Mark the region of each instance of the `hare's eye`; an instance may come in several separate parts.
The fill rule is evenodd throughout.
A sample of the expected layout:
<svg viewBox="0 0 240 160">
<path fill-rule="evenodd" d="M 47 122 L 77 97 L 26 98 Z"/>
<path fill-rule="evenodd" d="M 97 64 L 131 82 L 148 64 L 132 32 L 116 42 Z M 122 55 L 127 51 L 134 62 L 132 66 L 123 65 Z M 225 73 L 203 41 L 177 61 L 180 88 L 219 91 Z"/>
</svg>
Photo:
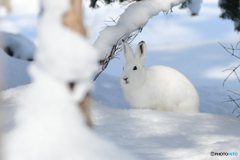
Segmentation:
<svg viewBox="0 0 240 160">
<path fill-rule="evenodd" d="M 134 66 L 133 70 L 137 70 L 137 68 L 138 67 Z"/>
</svg>

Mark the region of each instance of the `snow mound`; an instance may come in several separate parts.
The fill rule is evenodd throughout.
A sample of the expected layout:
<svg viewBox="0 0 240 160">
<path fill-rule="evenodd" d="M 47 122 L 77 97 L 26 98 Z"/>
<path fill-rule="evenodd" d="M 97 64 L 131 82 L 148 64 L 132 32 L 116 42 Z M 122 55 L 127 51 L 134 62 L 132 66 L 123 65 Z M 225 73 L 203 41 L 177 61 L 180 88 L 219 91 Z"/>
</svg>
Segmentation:
<svg viewBox="0 0 240 160">
<path fill-rule="evenodd" d="M 240 153 L 239 145 L 240 143 L 240 138 L 239 136 L 240 130 L 239 126 L 240 120 L 235 117 L 228 116 L 227 114 L 231 115 L 230 103 L 224 104 L 221 103 L 226 95 L 226 91 L 218 88 L 200 87 L 197 88 L 201 101 L 200 111 L 213 113 L 215 114 L 203 113 L 191 113 L 169 112 L 148 110 L 130 109 L 123 98 L 119 82 L 119 78 L 114 77 L 103 74 L 97 81 L 93 98 L 100 102 L 93 102 L 93 116 L 94 128 L 98 135 L 108 140 L 113 142 L 122 148 L 142 159 L 152 160 L 167 159 L 178 159 L 182 160 L 203 159 L 212 159 L 210 152 L 229 152 Z M 24 116 L 28 115 L 34 119 L 42 112 L 51 118 L 52 122 L 45 122 L 46 126 L 55 123 L 55 114 L 60 114 L 61 116 L 59 125 L 66 125 L 73 126 L 77 123 L 75 130 L 76 134 L 70 136 L 66 130 L 59 131 L 59 135 L 53 135 L 52 137 L 67 139 L 73 143 L 80 152 L 85 151 L 80 145 L 82 144 L 73 142 L 74 136 L 79 134 L 85 136 L 88 141 L 88 131 L 79 132 L 77 128 L 82 125 L 75 117 L 77 113 L 74 113 L 73 119 L 67 116 L 68 112 L 59 108 L 59 112 L 55 112 L 51 107 L 47 107 L 48 112 L 41 109 L 45 100 L 41 99 L 43 103 L 34 105 L 37 109 L 37 115 L 35 109 L 27 109 L 29 112 L 24 113 L 22 108 L 17 107 L 19 103 L 25 101 L 30 104 L 32 103 L 27 101 L 28 97 L 25 96 L 25 92 L 28 92 L 35 84 L 10 89 L 2 92 L 4 107 L 7 117 L 6 125 L 7 129 L 6 132 L 9 133 L 20 124 L 16 124 L 16 112 L 22 111 Z M 52 94 L 56 95 L 56 99 L 50 101 L 57 101 L 64 98 L 57 96 L 61 94 L 50 91 L 45 97 L 52 98 Z M 34 124 L 37 130 L 40 130 L 37 127 L 39 120 L 28 122 Z M 236 156 L 228 157 L 230 159 L 238 159 L 240 155 Z M 105 152 L 106 148 L 105 151 L 99 150 L 96 154 Z M 45 132 L 51 135 L 49 128 Z M 50 86 L 58 85 L 55 81 Z M 75 112 L 71 105 L 69 106 L 73 112 Z M 62 145 L 67 145 L 63 139 Z M 226 156 L 217 158 L 226 159 Z M 58 139 L 54 142 L 60 144 Z M 83 141 L 79 137 L 78 142 Z M 63 121 L 69 118 L 71 119 L 66 121 Z M 67 152 L 71 153 L 68 149 Z M 30 140 L 28 143 L 32 143 Z"/>
<path fill-rule="evenodd" d="M 3 158 L 6 160 L 50 160 L 55 159 L 64 160 L 68 159 L 75 160 L 79 160 L 79 156 L 83 159 L 94 160 L 98 159 L 103 160 L 112 159 L 116 159 L 120 160 L 125 159 L 134 160 L 135 158 L 125 153 L 111 143 L 101 139 L 88 128 L 83 122 L 81 114 L 75 104 L 70 101 L 71 97 L 66 90 L 68 90 L 67 86 L 64 87 L 62 84 L 50 79 L 42 77 L 41 81 L 47 80 L 49 85 L 53 88 L 58 89 L 58 92 L 51 90 L 46 91 L 44 86 L 34 84 L 26 86 L 19 87 L 5 91 L 3 94 L 4 104 L 4 111 L 11 114 L 6 114 L 9 120 L 6 125 L 10 125 L 3 136 Z M 37 94 L 33 94 L 33 91 L 38 91 Z M 60 102 L 59 106 L 56 102 Z"/>
<path fill-rule="evenodd" d="M 3 90 L 16 87 L 20 85 L 25 85 L 30 83 L 31 81 L 30 77 L 27 71 L 29 69 L 27 69 L 29 65 L 31 62 L 19 59 L 14 58 L 7 55 L 4 51 L 0 49 L 0 54 L 1 60 L 3 63 L 1 64 L 2 70 L 2 72 L 4 76 L 0 76 L 0 82 L 4 83 L 3 84 L 1 88 Z"/>
<path fill-rule="evenodd" d="M 34 57 L 34 55 L 36 48 L 35 44 L 25 37 L 23 35 L 10 33 L 6 32 L 0 32 L 2 42 L 1 46 L 7 54 L 13 57 L 20 59 L 28 60 L 29 61 L 33 61 Z"/>
<path fill-rule="evenodd" d="M 106 107 L 98 103 L 94 103 L 94 118 L 95 128 L 98 133 L 107 139 L 112 141 L 119 145 L 119 146 L 128 150 L 133 154 L 137 155 L 143 159 L 151 160 L 168 159 L 189 160 L 198 159 L 211 159 L 211 152 L 235 152 L 240 153 L 239 145 L 240 143 L 240 138 L 239 136 L 240 130 L 239 126 L 240 120 L 234 117 L 216 115 L 205 113 L 184 113 L 133 109 L 127 110 L 115 109 Z M 239 158 L 239 156 L 229 157 L 230 158 Z"/>
</svg>

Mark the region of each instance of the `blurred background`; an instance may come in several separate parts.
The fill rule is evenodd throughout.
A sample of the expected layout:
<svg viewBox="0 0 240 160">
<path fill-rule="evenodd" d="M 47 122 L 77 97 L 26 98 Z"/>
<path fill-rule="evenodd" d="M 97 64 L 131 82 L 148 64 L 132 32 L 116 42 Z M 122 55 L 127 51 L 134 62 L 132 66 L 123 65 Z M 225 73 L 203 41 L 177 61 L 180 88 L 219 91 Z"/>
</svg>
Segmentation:
<svg viewBox="0 0 240 160">
<path fill-rule="evenodd" d="M 229 72 L 221 72 L 224 70 L 239 64 L 239 60 L 233 57 L 222 48 L 218 42 L 229 48 L 231 43 L 235 46 L 240 39 L 238 31 L 234 31 L 234 23 L 230 20 L 224 20 L 218 17 L 222 13 L 218 5 L 218 0 L 203 0 L 200 11 L 198 16 L 191 16 L 189 9 L 179 9 L 180 6 L 173 8 L 172 12 L 167 14 L 161 13 L 157 16 L 152 18 L 143 29 L 143 30 L 132 43 L 132 47 L 135 51 L 136 44 L 140 41 L 145 41 L 147 45 L 148 53 L 146 60 L 146 67 L 154 65 L 165 65 L 176 69 L 183 73 L 186 77 L 190 79 L 195 86 L 222 87 L 223 80 L 228 76 Z M 31 40 L 37 45 L 38 41 L 37 36 L 37 27 L 39 22 L 40 0 L 12 0 L 12 12 L 6 16 L 4 8 L 0 8 L 1 21 L 0 26 L 0 30 L 15 33 L 19 33 L 25 36 Z M 84 1 L 85 23 L 87 30 L 88 28 L 89 43 L 93 44 L 101 30 L 107 26 L 114 25 L 111 19 L 115 19 L 122 13 L 126 7 L 116 2 L 106 6 L 100 1 L 99 4 L 100 8 L 94 9 L 89 7 L 89 1 Z M 111 61 L 104 73 L 118 77 L 120 77 L 122 72 L 122 68 L 125 62 L 123 57 L 120 53 L 119 57 Z M 239 85 L 237 78 L 233 75 L 228 80 L 225 85 L 226 88 L 233 88 Z M 25 70 L 28 63 L 22 68 Z"/>
</svg>

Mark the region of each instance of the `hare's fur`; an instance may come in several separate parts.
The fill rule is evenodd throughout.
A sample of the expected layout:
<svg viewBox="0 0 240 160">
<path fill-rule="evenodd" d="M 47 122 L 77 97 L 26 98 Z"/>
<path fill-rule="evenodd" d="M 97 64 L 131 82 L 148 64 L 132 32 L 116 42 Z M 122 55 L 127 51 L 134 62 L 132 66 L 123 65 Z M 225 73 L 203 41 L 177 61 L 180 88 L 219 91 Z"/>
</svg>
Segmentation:
<svg viewBox="0 0 240 160">
<path fill-rule="evenodd" d="M 150 109 L 168 111 L 178 111 L 195 112 L 199 112 L 199 97 L 197 92 L 195 88 L 189 80 L 182 74 L 176 70 L 172 68 L 165 66 L 158 65 L 147 68 L 144 67 L 146 52 L 146 46 L 144 42 L 140 42 L 137 47 L 135 57 L 130 47 L 127 43 L 123 41 L 123 52 L 126 60 L 126 64 L 124 65 L 124 69 L 123 73 L 121 77 L 121 84 L 124 95 L 125 98 L 132 108 Z"/>
</svg>

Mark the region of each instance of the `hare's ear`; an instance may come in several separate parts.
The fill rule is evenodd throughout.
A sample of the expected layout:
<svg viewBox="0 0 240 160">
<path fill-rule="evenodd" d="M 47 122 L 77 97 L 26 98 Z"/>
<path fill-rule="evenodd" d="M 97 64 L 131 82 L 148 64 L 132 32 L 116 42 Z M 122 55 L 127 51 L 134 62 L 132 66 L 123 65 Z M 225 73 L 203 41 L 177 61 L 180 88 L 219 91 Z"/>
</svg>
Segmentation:
<svg viewBox="0 0 240 160">
<path fill-rule="evenodd" d="M 123 54 L 124 56 L 126 61 L 133 60 L 134 58 L 134 54 L 131 48 L 127 42 L 123 40 L 122 41 L 122 48 Z"/>
<path fill-rule="evenodd" d="M 144 41 L 140 41 L 142 42 L 139 42 L 136 48 L 135 57 L 135 59 L 140 61 L 141 63 L 145 64 L 145 59 L 147 51 L 145 42 Z"/>
</svg>

